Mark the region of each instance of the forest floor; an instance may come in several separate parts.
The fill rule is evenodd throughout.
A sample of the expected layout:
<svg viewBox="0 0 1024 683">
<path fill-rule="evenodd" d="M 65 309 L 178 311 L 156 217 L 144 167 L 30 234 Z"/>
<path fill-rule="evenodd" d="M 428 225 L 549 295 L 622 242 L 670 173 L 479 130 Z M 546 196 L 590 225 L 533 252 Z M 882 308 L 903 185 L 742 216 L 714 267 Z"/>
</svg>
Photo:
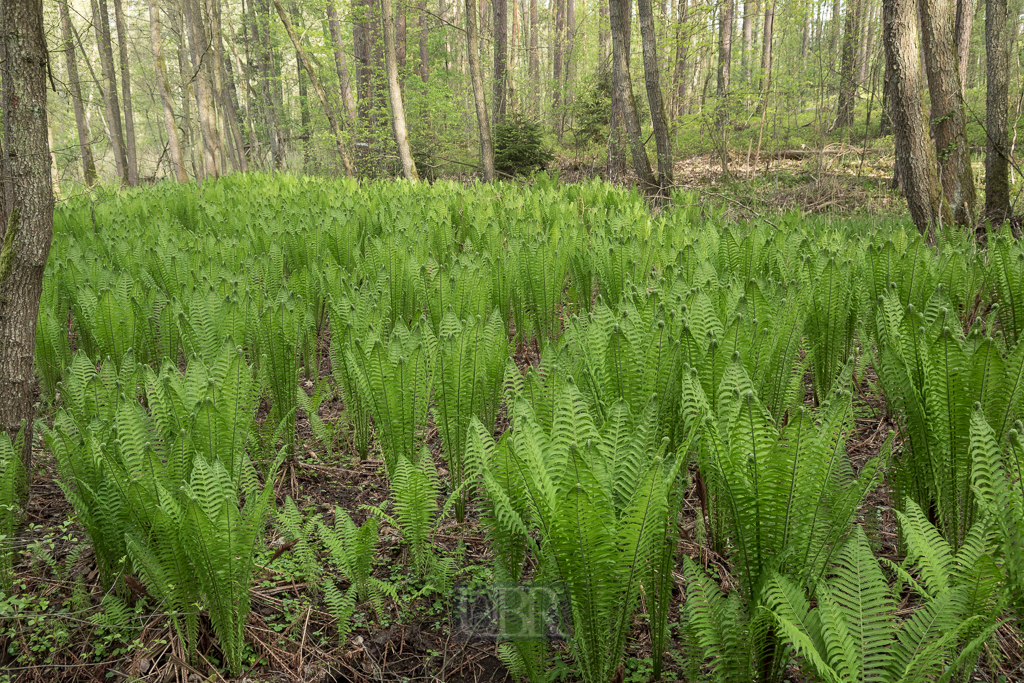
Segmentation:
<svg viewBox="0 0 1024 683">
<path fill-rule="evenodd" d="M 422 585 L 405 572 L 404 549 L 398 531 L 382 523 L 374 576 L 397 586 L 400 600 L 389 602 L 385 613 L 376 617 L 370 609 L 356 613 L 353 635 L 339 645 L 331 615 L 297 575 L 292 543 L 272 523 L 259 557 L 246 636 L 253 649 L 253 666 L 235 681 L 342 683 L 441 681 L 452 683 L 494 683 L 513 680 L 490 641 L 460 637 L 453 600 L 416 596 Z M 39 449 L 36 458 L 27 526 L 17 540 L 24 550 L 16 566 L 18 595 L 27 596 L 19 608 L 0 608 L 0 681 L 144 681 L 185 683 L 227 681 L 214 665 L 219 655 L 205 620 L 199 648 L 202 666 L 186 665 L 168 617 L 139 602 L 127 628 L 116 628 L 96 615 L 103 595 L 92 554 L 60 488 L 53 456 Z M 332 523 L 336 505 L 346 511 L 358 525 L 366 520 L 368 507 L 385 505 L 390 495 L 382 461 L 374 457 L 375 444 L 367 460 L 355 458 L 353 445 L 343 433 L 330 452 L 313 439 L 307 416 L 299 414 L 297 454 L 280 469 L 275 486 L 278 507 L 290 496 L 307 516 L 320 515 L 325 523 Z M 855 472 L 878 453 L 891 430 L 896 430 L 869 366 L 857 383 L 854 426 L 845 443 Z M 465 525 L 443 521 L 433 537 L 438 549 L 460 562 L 456 583 L 486 581 L 491 562 L 475 508 L 469 508 Z M 735 587 L 728 561 L 711 550 L 704 533 L 695 469 L 691 473 L 679 525 L 678 563 L 686 555 L 716 574 L 724 591 Z M 897 561 L 897 535 L 891 490 L 882 480 L 862 506 L 859 517 L 878 556 Z M 1024 681 L 1024 644 L 1019 633 L 1004 625 L 971 680 L 993 682 Z M 628 646 L 626 664 L 618 683 L 640 683 L 651 679 L 651 638 L 644 618 L 637 617 Z M 683 577 L 677 571 L 664 680 L 683 680 L 690 667 L 679 630 Z M 573 681 L 565 642 L 555 643 L 552 680 Z M 445 467 L 436 430 L 428 426 L 425 436 L 443 478 Z M 335 422 L 344 412 L 339 399 L 322 404 L 320 418 Z M 540 360 L 535 348 L 520 348 L 515 357 L 522 369 Z M 807 680 L 795 667 L 788 675 L 790 681 Z M 808 375 L 806 402 L 814 401 Z M 898 433 L 893 453 L 902 451 Z M 320 360 L 324 374 L 328 369 L 326 357 Z M 308 392 L 313 383 L 302 381 Z"/>
</svg>

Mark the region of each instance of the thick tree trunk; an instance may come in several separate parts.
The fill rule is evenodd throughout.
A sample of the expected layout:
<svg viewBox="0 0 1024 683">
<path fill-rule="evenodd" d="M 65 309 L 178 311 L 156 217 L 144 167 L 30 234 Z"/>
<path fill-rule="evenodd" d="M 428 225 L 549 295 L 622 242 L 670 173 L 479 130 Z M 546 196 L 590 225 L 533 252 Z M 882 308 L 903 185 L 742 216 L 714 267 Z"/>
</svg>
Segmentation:
<svg viewBox="0 0 1024 683">
<path fill-rule="evenodd" d="M 922 102 L 923 81 L 921 71 L 917 8 L 915 0 L 883 0 L 883 39 L 890 70 L 890 88 L 891 110 L 896 153 L 896 171 L 907 199 L 912 219 L 920 232 L 934 242 L 936 228 L 941 222 L 949 220 L 948 208 L 942 200 L 942 192 L 937 173 L 935 150 L 929 138 Z"/>
<path fill-rule="evenodd" d="M 1009 69 L 1007 11 L 1007 0 L 986 0 L 986 23 L 985 28 L 987 68 L 986 124 L 987 128 L 985 203 L 985 216 L 994 225 L 999 225 L 1011 217 L 1010 190 L 1008 172 L 1009 138 L 1008 113 Z"/>
<path fill-rule="evenodd" d="M 51 182 L 50 151 L 47 139 L 47 80 L 48 60 L 42 4 L 33 0 L 5 0 L 0 6 L 0 50 L 2 75 L 3 159 L 0 166 L 0 182 L 8 199 L 0 218 L 0 340 L 0 431 L 6 431 L 13 438 L 25 424 L 23 457 L 26 473 L 31 473 L 31 452 L 36 382 L 33 367 L 37 320 L 44 271 L 51 245 L 54 201 Z M 27 497 L 27 485 L 22 493 Z"/>
<path fill-rule="evenodd" d="M 613 67 L 617 73 L 617 88 L 619 95 L 620 111 L 629 139 L 634 169 L 640 182 L 642 192 L 649 196 L 658 192 L 657 182 L 652 171 L 642 137 L 642 132 L 633 95 L 629 66 L 628 46 L 625 37 L 628 27 L 626 15 L 631 10 L 627 7 L 629 0 L 609 0 L 609 9 L 613 48 Z"/>
<path fill-rule="evenodd" d="M 500 123 L 505 116 L 507 105 L 507 84 L 508 76 L 507 72 L 508 40 L 507 11 L 507 0 L 493 0 L 494 47 L 494 80 L 493 85 L 492 108 L 495 123 Z"/>
<path fill-rule="evenodd" d="M 494 151 L 485 99 L 479 52 L 479 40 L 477 24 L 477 9 L 475 0 L 465 0 L 468 53 L 469 64 L 474 100 L 477 115 L 483 173 L 486 182 L 493 182 L 495 178 L 495 172 Z"/>
<path fill-rule="evenodd" d="M 638 15 L 641 35 L 645 85 L 651 114 L 653 133 L 656 142 L 658 174 L 656 181 L 661 193 L 666 196 L 673 183 L 672 156 L 668 125 L 661 88 L 652 2 L 648 0 L 638 0 Z"/>
<path fill-rule="evenodd" d="M 357 115 L 355 99 L 352 94 L 349 82 L 349 75 L 346 58 L 342 42 L 340 23 L 333 1 L 328 1 L 326 7 L 328 22 L 340 92 L 346 113 L 350 121 L 355 121 Z"/>
<path fill-rule="evenodd" d="M 109 14 L 105 0 L 92 0 L 93 25 L 95 29 L 102 73 L 106 84 L 104 96 L 109 136 L 117 174 L 123 183 L 129 182 L 120 108 L 109 27 Z"/>
<path fill-rule="evenodd" d="M 125 148 L 128 182 L 130 186 L 138 185 L 139 178 L 135 128 L 127 41 L 127 29 L 122 11 L 121 0 L 113 0 L 115 15 L 115 25 L 118 38 L 123 103 L 125 123 L 124 129 L 126 146 Z"/>
<path fill-rule="evenodd" d="M 275 8 L 287 33 L 311 83 L 323 107 L 336 142 L 336 146 L 346 172 L 349 177 L 354 177 L 355 173 L 353 165 L 345 148 L 343 136 L 332 107 L 305 51 L 302 46 L 296 33 L 289 20 L 280 0 L 273 0 Z"/>
<path fill-rule="evenodd" d="M 404 107 L 398 73 L 398 59 L 396 48 L 396 37 L 395 16 L 391 0 L 381 0 L 383 19 L 385 66 L 388 84 L 388 91 L 391 110 L 392 129 L 398 150 L 405 178 L 413 182 L 419 181 L 417 170 L 413 159 L 409 142 Z"/>
<path fill-rule="evenodd" d="M 957 0 L 954 36 L 957 52 L 961 91 L 961 96 L 965 95 L 967 79 L 967 68 L 969 61 L 970 41 L 974 17 L 974 0 Z"/>
<path fill-rule="evenodd" d="M 945 198 L 950 208 L 955 223 L 966 226 L 974 224 L 975 192 L 970 156 L 970 151 L 966 136 L 966 119 L 954 41 L 954 18 L 949 0 L 920 0 L 919 11 L 923 26 L 922 40 L 931 104 L 931 122 L 939 166 L 939 172 Z"/>
<path fill-rule="evenodd" d="M 93 156 L 89 129 L 82 100 L 80 84 L 75 53 L 74 38 L 67 0 L 58 0 L 58 8 L 61 24 L 66 66 L 68 73 L 68 89 L 71 97 L 74 110 L 80 151 L 83 167 L 83 180 L 87 186 L 92 186 L 96 181 L 96 170 Z"/>
<path fill-rule="evenodd" d="M 156 0 L 148 0 L 152 49 L 154 58 L 157 87 L 159 91 L 163 107 L 165 129 L 168 137 L 168 147 L 172 165 L 176 179 L 183 183 L 188 181 L 188 176 L 184 166 L 177 127 L 174 117 L 172 96 L 167 81 L 166 66 L 163 54 L 159 20 L 159 8 Z"/>
<path fill-rule="evenodd" d="M 429 43 L 428 20 L 427 7 L 426 0 L 420 0 L 419 5 L 419 27 L 420 31 L 419 38 L 419 50 L 420 68 L 419 73 L 421 80 L 425 83 L 429 82 Z"/>
<path fill-rule="evenodd" d="M 832 128 L 845 128 L 853 125 L 857 91 L 856 48 L 861 29 L 857 20 L 860 6 L 864 1 L 853 0 L 855 4 L 851 7 L 848 2 L 841 53 L 840 80 L 837 108 L 837 113 Z"/>
<path fill-rule="evenodd" d="M 719 29 L 718 52 L 719 56 L 717 86 L 718 109 L 717 116 L 720 149 L 719 150 L 721 166 L 723 174 L 728 174 L 728 142 L 727 129 L 729 117 L 729 100 L 731 61 L 732 51 L 731 46 L 733 26 L 733 9 L 734 0 L 722 0 L 719 19 Z"/>
</svg>

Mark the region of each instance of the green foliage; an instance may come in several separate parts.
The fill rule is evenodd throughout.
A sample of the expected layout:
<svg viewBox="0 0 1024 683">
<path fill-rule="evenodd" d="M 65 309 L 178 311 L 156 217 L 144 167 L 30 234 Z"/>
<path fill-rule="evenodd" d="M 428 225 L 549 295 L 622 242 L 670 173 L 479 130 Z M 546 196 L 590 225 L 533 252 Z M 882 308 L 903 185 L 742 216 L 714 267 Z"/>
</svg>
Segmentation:
<svg viewBox="0 0 1024 683">
<path fill-rule="evenodd" d="M 8 592 L 12 590 L 14 577 L 13 570 L 13 561 L 15 553 L 14 534 L 22 520 L 26 489 L 26 478 L 24 465 L 21 459 L 24 441 L 24 429 L 16 435 L 13 444 L 8 433 L 0 433 L 0 591 Z"/>
<path fill-rule="evenodd" d="M 510 176 L 517 175 L 526 175 L 536 170 L 543 170 L 553 158 L 553 154 L 545 147 L 540 124 L 517 111 L 508 114 L 494 126 L 493 135 L 495 169 L 499 172 Z"/>
<path fill-rule="evenodd" d="M 949 588 L 933 597 L 928 597 L 896 631 L 891 627 L 897 604 L 860 527 L 856 528 L 838 559 L 834 575 L 816 587 L 817 606 L 812 610 L 802 590 L 783 577 L 775 576 L 767 587 L 773 618 L 779 631 L 821 679 L 832 682 L 875 680 L 887 683 L 936 680 L 948 681 L 976 656 L 997 625 L 996 619 L 969 613 L 965 607 L 970 594 L 966 585 Z"/>
</svg>

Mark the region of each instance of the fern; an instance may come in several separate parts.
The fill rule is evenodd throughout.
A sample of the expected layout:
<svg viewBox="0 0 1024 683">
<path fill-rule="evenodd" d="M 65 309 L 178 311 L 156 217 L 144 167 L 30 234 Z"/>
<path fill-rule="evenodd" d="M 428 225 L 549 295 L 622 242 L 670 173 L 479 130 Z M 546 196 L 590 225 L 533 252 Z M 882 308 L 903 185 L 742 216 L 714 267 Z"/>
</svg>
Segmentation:
<svg viewBox="0 0 1024 683">
<path fill-rule="evenodd" d="M 8 433 L 0 433 L 0 590 L 7 592 L 12 590 L 14 577 L 13 564 L 15 550 L 14 533 L 21 521 L 23 514 L 22 507 L 26 498 L 27 482 L 22 456 L 24 441 L 24 429 L 16 435 L 13 444 Z"/>
</svg>

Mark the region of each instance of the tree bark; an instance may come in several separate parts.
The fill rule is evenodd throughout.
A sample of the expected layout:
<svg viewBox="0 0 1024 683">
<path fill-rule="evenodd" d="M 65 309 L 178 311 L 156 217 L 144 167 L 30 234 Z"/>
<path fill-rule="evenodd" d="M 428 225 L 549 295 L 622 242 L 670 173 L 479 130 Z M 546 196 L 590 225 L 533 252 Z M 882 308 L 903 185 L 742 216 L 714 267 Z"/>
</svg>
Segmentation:
<svg viewBox="0 0 1024 683">
<path fill-rule="evenodd" d="M 360 121 L 364 127 L 369 126 L 371 113 L 373 106 L 373 96 L 371 63 L 370 17 L 372 10 L 372 0 L 356 0 L 353 4 L 354 13 L 353 20 L 353 43 L 354 57 L 356 64 L 356 83 L 358 112 Z"/>
<path fill-rule="evenodd" d="M 944 204 L 936 167 L 935 150 L 931 143 L 923 112 L 917 6 L 915 0 L 883 0 L 883 39 L 890 70 L 890 87 L 891 111 L 896 153 L 896 174 L 900 178 L 913 221 L 920 232 L 930 241 L 934 242 L 936 226 L 949 219 L 948 207 Z"/>
<path fill-rule="evenodd" d="M 399 7 L 395 13 L 395 20 L 396 40 L 395 42 L 397 63 L 399 71 L 400 80 L 404 79 L 404 70 L 407 58 L 407 23 L 405 3 L 400 3 Z"/>
<path fill-rule="evenodd" d="M 994 225 L 1000 225 L 1011 217 L 1010 190 L 1008 173 L 1009 137 L 1008 113 L 1009 70 L 1007 11 L 1007 0 L 986 0 L 986 15 L 985 26 L 987 69 L 986 118 L 987 133 L 985 201 L 985 216 Z"/>
<path fill-rule="evenodd" d="M 966 118 L 960 83 L 956 47 L 954 41 L 954 18 L 950 0 L 920 0 L 919 12 L 922 22 L 922 40 L 931 104 L 931 122 L 939 166 L 939 173 L 944 195 L 956 224 L 965 226 L 972 225 L 974 220 L 975 194 L 969 147 L 966 136 Z"/>
<path fill-rule="evenodd" d="M 152 49 L 154 58 L 157 87 L 159 91 L 163 107 L 165 129 L 168 137 L 168 147 L 174 174 L 178 181 L 184 183 L 188 181 L 188 176 L 184 166 L 176 122 L 174 118 L 172 97 L 167 81 L 165 60 L 163 55 L 159 19 L 159 9 L 156 0 L 148 0 Z"/>
<path fill-rule="evenodd" d="M 500 123 L 505 116 L 507 105 L 507 73 L 508 37 L 507 12 L 507 0 L 493 0 L 494 49 L 494 80 L 493 85 L 492 108 L 495 124 Z"/>
<path fill-rule="evenodd" d="M 539 81 L 540 75 L 539 34 L 539 20 L 537 0 L 530 0 L 530 50 L 528 72 L 531 89 L 535 96 L 531 99 L 532 105 L 531 110 L 537 115 L 540 111 L 540 85 Z"/>
<path fill-rule="evenodd" d="M 552 76 L 553 80 L 552 101 L 552 111 L 555 133 L 561 140 L 562 130 L 562 116 L 561 101 L 563 78 L 563 47 L 565 28 L 565 0 L 553 0 L 555 15 L 553 38 L 552 61 Z"/>
<path fill-rule="evenodd" d="M 625 37 L 628 25 L 626 21 L 626 13 L 630 11 L 627 7 L 629 0 L 609 0 L 609 9 L 613 48 L 613 67 L 618 72 L 617 87 L 619 95 L 620 111 L 629 139 L 634 169 L 640 182 L 642 192 L 649 196 L 658 192 L 657 182 L 652 171 L 642 137 L 642 131 L 635 105 L 629 68 L 629 59 Z"/>
<path fill-rule="evenodd" d="M 717 116 L 719 129 L 720 159 L 723 174 L 728 174 L 728 142 L 727 129 L 729 117 L 729 100 L 731 61 L 732 52 L 731 47 L 733 24 L 733 0 L 722 0 L 720 9 L 718 50 L 719 56 L 717 86 L 718 108 Z"/>
<path fill-rule="evenodd" d="M 848 3 L 841 51 L 840 84 L 838 96 L 837 111 L 832 128 L 845 128 L 853 125 L 857 91 L 856 68 L 856 46 L 861 31 L 858 20 L 859 5 L 863 4 L 863 0 L 852 0 Z"/>
<path fill-rule="evenodd" d="M 27 478 L 31 472 L 31 452 L 36 380 L 33 369 L 36 329 L 43 275 L 51 244 L 54 201 L 51 182 L 50 151 L 47 139 L 47 87 L 48 55 L 45 39 L 42 3 L 31 0 L 5 0 L 0 6 L 0 68 L 2 72 L 3 158 L 0 175 L 7 199 L 0 220 L 0 259 L 0 274 L 0 376 L 0 431 L 5 431 L 14 439 L 24 422 L 25 435 L 22 455 Z M 22 497 L 27 499 L 28 489 L 26 484 Z"/>
<path fill-rule="evenodd" d="M 135 128 L 132 97 L 127 41 L 127 31 L 120 0 L 113 0 L 115 16 L 115 25 L 118 38 L 124 118 L 125 148 L 128 182 L 131 187 L 138 185 L 139 178 Z"/>
<path fill-rule="evenodd" d="M 220 171 L 220 146 L 218 138 L 218 128 L 214 106 L 214 90 L 208 67 L 210 41 L 207 37 L 198 3 L 194 0 L 182 0 L 187 28 L 191 63 L 196 85 L 196 101 L 203 152 L 203 176 L 219 177 Z"/>
<path fill-rule="evenodd" d="M 973 0 L 957 0 L 954 36 L 957 51 L 961 93 L 961 97 L 965 96 L 967 77 L 967 68 L 969 61 L 970 41 L 974 17 L 974 5 Z"/>
<path fill-rule="evenodd" d="M 254 3 L 249 6 L 252 13 L 252 31 L 256 47 L 258 68 L 260 76 L 259 81 L 264 123 L 268 140 L 271 150 L 271 168 L 281 168 L 283 163 L 283 155 L 281 151 L 278 136 L 278 123 L 277 112 L 272 94 L 271 77 L 269 26 L 269 18 L 264 6 L 258 9 Z"/>
<path fill-rule="evenodd" d="M 653 134 L 656 141 L 658 174 L 656 180 L 660 193 L 666 196 L 673 183 L 672 156 L 668 125 L 660 83 L 659 64 L 657 54 L 656 38 L 652 4 L 651 0 L 638 0 L 638 14 L 641 34 L 645 84 L 652 121 Z"/>
<path fill-rule="evenodd" d="M 753 32 L 754 20 L 759 11 L 757 0 L 744 0 L 744 6 L 742 22 L 741 69 L 744 81 L 749 82 L 751 75 L 751 69 L 753 42 Z"/>
<path fill-rule="evenodd" d="M 286 31 L 313 87 L 325 111 L 330 127 L 335 138 L 337 148 L 347 175 L 352 178 L 355 174 L 354 168 L 346 150 L 345 151 L 343 136 L 332 107 L 306 53 L 301 44 L 296 33 L 289 20 L 280 0 L 273 0 L 275 8 Z"/>
<path fill-rule="evenodd" d="M 426 0 L 420 0 L 419 5 L 419 27 L 420 31 L 419 38 L 419 50 L 420 68 L 419 73 L 421 80 L 425 83 L 429 82 L 429 53 L 428 49 L 429 43 L 428 20 L 427 7 Z"/>
<path fill-rule="evenodd" d="M 690 38 L 687 25 L 689 8 L 686 0 L 678 0 L 676 29 L 675 34 L 675 59 L 671 92 L 672 104 L 669 110 L 676 116 L 680 116 L 686 113 L 687 60 L 689 54 Z"/>
<path fill-rule="evenodd" d="M 71 97 L 74 110 L 80 151 L 83 167 L 83 180 L 87 186 L 92 186 L 96 181 L 96 170 L 93 156 L 89 129 L 81 96 L 80 81 L 75 54 L 74 39 L 67 0 L 58 0 L 58 8 L 61 25 L 66 67 L 68 72 L 68 89 Z"/>
<path fill-rule="evenodd" d="M 495 172 L 494 151 L 484 93 L 484 88 L 479 53 L 479 40 L 477 24 L 477 9 L 475 0 L 465 0 L 468 53 L 469 64 L 474 100 L 477 115 L 483 173 L 486 182 L 493 182 L 495 178 Z"/>
<path fill-rule="evenodd" d="M 340 25 L 333 1 L 329 0 L 326 5 L 326 11 L 331 39 L 336 70 L 339 82 L 339 89 L 347 116 L 353 122 L 356 118 L 356 104 L 349 85 L 349 75 L 346 58 L 342 42 Z"/>
<path fill-rule="evenodd" d="M 771 74 L 773 66 L 774 23 L 776 4 L 775 0 L 766 0 L 763 30 L 763 38 L 760 67 L 759 91 L 764 98 L 770 86 Z M 762 101 L 762 107 L 767 105 Z"/>
<path fill-rule="evenodd" d="M 123 183 L 129 183 L 123 130 L 121 120 L 120 104 L 118 100 L 116 76 L 113 59 L 111 38 L 109 28 L 109 14 L 105 0 L 92 0 L 92 11 L 102 74 L 107 86 L 104 90 L 104 96 L 109 136 L 117 174 Z"/>
<path fill-rule="evenodd" d="M 391 109 L 392 129 L 398 150 L 405 178 L 413 182 L 419 181 L 417 170 L 413 159 L 409 142 L 398 72 L 398 60 L 396 52 L 396 36 L 395 17 L 391 0 L 381 0 L 382 7 L 385 61 L 389 98 Z"/>
</svg>

